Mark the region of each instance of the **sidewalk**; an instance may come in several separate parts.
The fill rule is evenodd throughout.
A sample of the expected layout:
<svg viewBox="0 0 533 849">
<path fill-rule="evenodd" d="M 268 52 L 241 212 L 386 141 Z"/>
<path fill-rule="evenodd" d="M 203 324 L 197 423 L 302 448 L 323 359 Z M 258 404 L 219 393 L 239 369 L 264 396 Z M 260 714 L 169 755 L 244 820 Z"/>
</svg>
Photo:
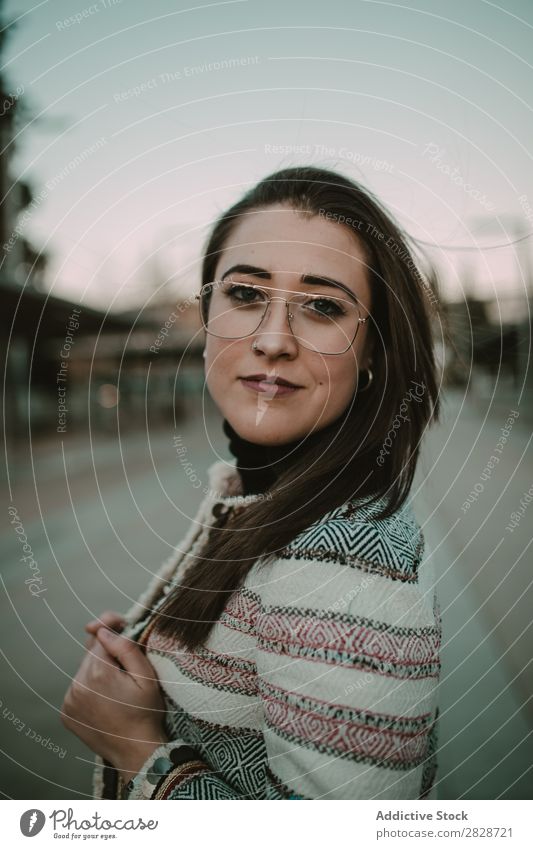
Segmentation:
<svg viewBox="0 0 533 849">
<path fill-rule="evenodd" d="M 206 471 L 220 449 L 222 457 L 229 457 L 219 421 L 209 414 L 205 424 L 199 425 L 198 418 L 179 423 L 177 432 L 171 426 L 148 433 L 126 433 L 120 443 L 113 435 L 94 435 L 92 452 L 87 438 L 81 434 L 69 436 L 62 448 L 60 439 L 36 440 L 32 455 L 10 456 L 12 498 L 46 590 L 38 597 L 32 597 L 25 580 L 35 574 L 21 559 L 21 545 L 6 509 L 1 534 L 3 615 L 0 620 L 2 695 L 0 717 L 0 745 L 7 756 L 9 780 L 2 789 L 14 798 L 85 798 L 91 795 L 92 753 L 60 724 L 58 712 L 70 680 L 75 673 L 84 654 L 84 624 L 106 609 L 126 610 L 144 589 L 148 580 L 186 532 L 207 484 Z M 175 433 L 179 434 L 201 487 L 191 484 L 172 442 Z M 214 444 L 206 451 L 206 435 Z"/>
<path fill-rule="evenodd" d="M 526 515 L 512 532 L 506 529 L 524 494 L 531 486 L 531 430 L 521 417 L 511 416 L 511 408 L 498 406 L 496 414 L 450 393 L 445 404 L 442 424 L 428 434 L 413 493 L 416 511 L 426 536 L 427 556 L 433 559 L 443 619 L 444 639 L 442 654 L 441 707 L 442 713 L 439 793 L 442 798 L 531 798 L 533 788 L 531 732 L 532 721 L 531 618 L 532 601 L 531 584 L 531 516 Z"/>
</svg>

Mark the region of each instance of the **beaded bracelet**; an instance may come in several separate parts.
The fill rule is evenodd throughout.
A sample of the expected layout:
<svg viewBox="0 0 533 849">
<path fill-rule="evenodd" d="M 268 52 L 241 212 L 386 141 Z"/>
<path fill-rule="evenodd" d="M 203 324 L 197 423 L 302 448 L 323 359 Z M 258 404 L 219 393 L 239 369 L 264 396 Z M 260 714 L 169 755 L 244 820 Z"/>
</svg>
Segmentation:
<svg viewBox="0 0 533 849">
<path fill-rule="evenodd" d="M 187 744 L 177 741 L 171 741 L 157 747 L 138 772 L 123 788 L 121 792 L 121 799 L 136 800 L 146 800 L 151 799 L 159 784 L 169 772 L 189 761 L 198 760 L 198 753 Z"/>
</svg>

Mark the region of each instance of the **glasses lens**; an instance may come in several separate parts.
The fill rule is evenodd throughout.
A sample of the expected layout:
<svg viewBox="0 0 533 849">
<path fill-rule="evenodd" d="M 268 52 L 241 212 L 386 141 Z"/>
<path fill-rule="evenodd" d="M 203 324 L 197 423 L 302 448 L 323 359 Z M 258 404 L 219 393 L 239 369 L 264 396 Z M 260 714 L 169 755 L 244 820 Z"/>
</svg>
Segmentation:
<svg viewBox="0 0 533 849">
<path fill-rule="evenodd" d="M 316 296 L 311 298 L 307 295 L 301 295 L 290 301 L 291 325 L 294 334 L 302 345 L 319 353 L 330 354 L 342 353 L 347 350 L 354 340 L 359 326 L 360 313 L 356 304 L 346 299 L 340 299 L 327 296 Z"/>
<path fill-rule="evenodd" d="M 355 302 L 345 299 L 319 295 L 302 294 L 293 296 L 289 301 L 289 320 L 292 332 L 300 344 L 318 353 L 329 354 L 342 353 L 348 349 L 354 340 L 360 324 L 360 312 Z M 215 282 L 204 285 L 201 295 L 201 308 L 205 328 L 210 334 L 223 338 L 235 339 L 253 334 L 260 326 L 269 302 L 269 296 L 259 288 L 230 281 Z"/>
<path fill-rule="evenodd" d="M 238 338 L 250 335 L 259 327 L 268 304 L 268 297 L 260 290 L 254 287 L 227 281 L 215 282 L 206 285 L 202 291 L 202 314 L 206 330 L 213 335 L 225 338 Z"/>
</svg>

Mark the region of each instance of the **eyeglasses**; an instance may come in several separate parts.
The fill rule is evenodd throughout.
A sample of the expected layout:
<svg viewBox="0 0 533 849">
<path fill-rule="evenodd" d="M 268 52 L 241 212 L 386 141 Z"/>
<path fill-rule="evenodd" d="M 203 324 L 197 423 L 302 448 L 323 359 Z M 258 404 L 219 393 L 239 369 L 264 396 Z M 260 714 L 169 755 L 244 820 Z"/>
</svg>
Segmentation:
<svg viewBox="0 0 533 849">
<path fill-rule="evenodd" d="M 276 289 L 228 280 L 204 283 L 196 298 L 200 303 L 200 312 L 203 326 L 207 333 L 220 338 L 237 339 L 254 334 L 264 320 L 272 299 L 283 300 L 286 306 L 289 326 L 294 336 L 302 346 L 321 354 L 343 354 L 353 344 L 360 326 L 368 321 L 368 317 L 361 317 L 359 305 L 356 300 L 326 296 L 322 294 L 296 293 L 289 299 L 275 298 L 268 294 Z"/>
</svg>

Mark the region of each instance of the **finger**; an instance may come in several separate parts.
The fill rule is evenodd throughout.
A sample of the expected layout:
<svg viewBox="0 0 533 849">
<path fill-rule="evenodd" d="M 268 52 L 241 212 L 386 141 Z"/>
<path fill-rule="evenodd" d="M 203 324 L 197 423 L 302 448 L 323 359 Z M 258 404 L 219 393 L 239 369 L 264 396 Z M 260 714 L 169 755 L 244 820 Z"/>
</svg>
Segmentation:
<svg viewBox="0 0 533 849">
<path fill-rule="evenodd" d="M 96 636 L 89 636 L 85 641 L 84 645 L 87 650 L 90 650 L 93 646 L 96 641 L 97 643 Z"/>
<path fill-rule="evenodd" d="M 113 611 L 106 611 L 97 619 L 92 620 L 85 625 L 85 630 L 90 633 L 95 635 L 99 627 L 105 626 L 118 631 L 123 629 L 126 623 L 125 617 Z"/>
<path fill-rule="evenodd" d="M 126 671 L 120 660 L 114 657 L 96 636 L 95 641 L 90 650 L 91 654 L 104 661 L 110 666 L 112 666 L 124 672 Z"/>
<path fill-rule="evenodd" d="M 117 670 L 123 671 L 120 664 L 105 648 L 95 637 L 94 644 L 87 652 L 82 660 L 76 676 L 76 680 L 91 680 L 97 666 L 104 664 L 108 667 L 110 672 Z"/>
<path fill-rule="evenodd" d="M 97 633 L 97 638 L 102 644 L 106 651 L 116 659 L 130 675 L 145 678 L 154 679 L 154 670 L 151 663 L 147 659 L 144 653 L 141 649 L 134 641 L 105 628 L 100 628 Z"/>
<path fill-rule="evenodd" d="M 87 652 L 91 652 L 94 648 L 96 643 L 98 645 L 98 641 L 96 637 L 96 634 L 87 637 L 85 641 L 84 646 L 86 648 Z"/>
<path fill-rule="evenodd" d="M 105 626 L 114 630 L 121 630 L 125 625 L 125 618 L 119 614 L 111 611 L 107 611 L 98 618 L 90 621 L 86 624 L 85 629 L 91 633 L 95 634 L 99 627 Z"/>
<path fill-rule="evenodd" d="M 120 665 L 117 660 L 98 639 L 95 639 L 94 645 L 89 654 L 98 660 L 105 662 L 115 667 L 119 667 Z"/>
<path fill-rule="evenodd" d="M 106 611 L 100 615 L 99 619 L 92 620 L 85 625 L 85 631 L 90 635 L 85 641 L 84 646 L 88 651 L 93 647 L 96 641 L 96 633 L 98 628 L 102 627 L 102 623 L 113 630 L 122 631 L 126 623 L 125 617 L 113 611 Z"/>
<path fill-rule="evenodd" d="M 127 621 L 117 614 L 102 614 L 102 621 L 100 619 L 94 619 L 86 624 L 85 631 L 90 635 L 85 641 L 85 648 L 89 649 L 94 645 L 96 638 L 96 633 L 104 621 L 105 626 L 118 633 L 124 630 Z"/>
</svg>

